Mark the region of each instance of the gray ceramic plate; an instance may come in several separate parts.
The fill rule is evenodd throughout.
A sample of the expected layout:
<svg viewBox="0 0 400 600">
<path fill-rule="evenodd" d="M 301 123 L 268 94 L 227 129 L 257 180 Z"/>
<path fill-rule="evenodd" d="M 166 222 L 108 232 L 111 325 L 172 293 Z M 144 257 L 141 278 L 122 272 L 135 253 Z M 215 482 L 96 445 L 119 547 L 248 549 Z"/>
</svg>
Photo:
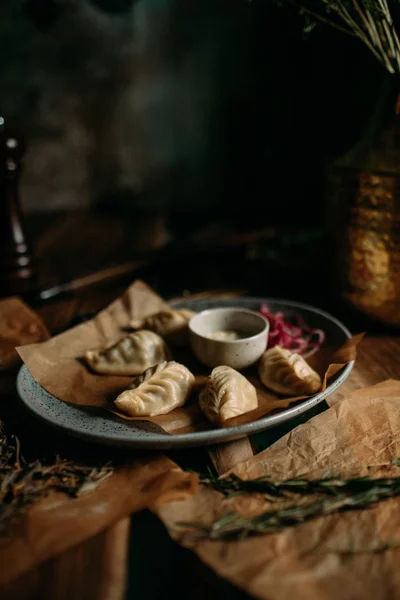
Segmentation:
<svg viewBox="0 0 400 600">
<path fill-rule="evenodd" d="M 82 409 L 59 400 L 45 391 L 33 378 L 25 365 L 20 370 L 17 380 L 18 392 L 25 406 L 35 415 L 50 425 L 72 435 L 91 441 L 117 446 L 154 449 L 162 449 L 205 445 L 230 441 L 268 429 L 291 419 L 315 406 L 338 388 L 349 375 L 353 367 L 353 361 L 332 379 L 325 391 L 278 413 L 269 415 L 251 423 L 229 428 L 177 435 L 169 435 L 153 423 L 139 422 L 128 422 L 105 412 L 91 409 Z M 298 303 L 272 299 L 267 301 L 273 312 L 281 311 L 287 316 L 300 314 L 310 326 L 323 329 L 326 333 L 329 344 L 340 345 L 350 337 L 349 331 L 336 319 L 323 311 Z M 240 307 L 257 310 L 264 299 L 244 297 L 235 299 L 195 300 L 174 304 L 180 308 L 189 308 L 195 311 L 199 311 L 215 307 Z"/>
</svg>

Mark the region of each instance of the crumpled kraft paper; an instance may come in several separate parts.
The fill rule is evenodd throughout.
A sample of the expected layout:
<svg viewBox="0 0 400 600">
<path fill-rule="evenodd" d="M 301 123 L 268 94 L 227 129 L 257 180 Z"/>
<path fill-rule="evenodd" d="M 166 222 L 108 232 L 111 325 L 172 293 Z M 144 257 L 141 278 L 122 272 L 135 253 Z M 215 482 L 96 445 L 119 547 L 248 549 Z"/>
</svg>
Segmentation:
<svg viewBox="0 0 400 600">
<path fill-rule="evenodd" d="M 179 498 L 181 499 L 194 492 L 197 486 L 197 476 L 193 473 L 184 473 L 169 459 L 161 455 L 148 456 L 117 468 L 113 474 L 92 492 L 73 499 L 61 493 L 53 493 L 28 509 L 24 513 L 11 527 L 6 536 L 0 538 L 0 586 L 10 583 L 14 579 L 45 561 L 94 536 L 107 528 L 122 518 L 153 504 L 154 500 L 163 503 Z"/>
<path fill-rule="evenodd" d="M 190 541 L 176 525 L 180 521 L 199 522 L 210 522 L 233 509 L 243 515 L 256 513 L 277 507 L 259 497 L 241 496 L 235 499 L 225 499 L 215 491 L 200 487 L 196 494 L 184 501 L 153 508 L 168 528 L 172 537 L 193 551 L 218 574 L 258 598 L 265 600 L 393 600 L 400 597 L 400 546 L 380 552 L 373 552 L 373 548 L 388 542 L 400 545 L 400 497 L 384 501 L 372 508 L 324 516 L 297 526 L 285 529 L 279 533 L 232 542 L 210 541 Z M 400 469 L 390 462 L 400 456 L 400 381 L 389 380 L 381 384 L 355 392 L 323 413 L 296 428 L 268 449 L 235 467 L 234 472 L 247 479 L 266 475 L 279 480 L 295 477 L 320 478 L 327 472 L 345 478 L 368 474 L 377 477 L 400 476 Z"/>
<path fill-rule="evenodd" d="M 0 371 L 4 371 L 17 365 L 21 362 L 15 347 L 18 345 L 29 344 L 46 340 L 50 337 L 48 330 L 38 315 L 27 306 L 23 301 L 16 297 L 10 297 L 0 301 Z"/>
<path fill-rule="evenodd" d="M 198 405 L 197 394 L 210 371 L 201 366 L 193 357 L 189 349 L 183 351 L 172 348 L 173 358 L 189 367 L 196 376 L 196 389 L 185 406 L 177 409 L 168 414 L 155 417 L 130 418 L 116 411 L 113 401 L 119 393 L 128 387 L 134 378 L 128 377 L 99 375 L 91 372 L 81 359 L 87 349 L 108 347 L 123 336 L 131 319 L 141 318 L 157 312 L 166 307 L 166 303 L 141 281 L 136 281 L 127 291 L 93 319 L 40 344 L 35 344 L 19 347 L 18 351 L 36 381 L 49 392 L 59 399 L 81 406 L 102 408 L 114 412 L 124 419 L 139 421 L 151 421 L 169 433 L 184 433 L 212 428 L 206 420 Z M 340 348 L 326 348 L 312 357 L 310 363 L 320 374 L 323 380 L 323 389 L 327 386 L 327 378 L 334 376 L 348 362 L 355 359 L 357 346 L 362 336 L 354 336 Z M 294 402 L 305 398 L 296 397 L 281 399 L 276 395 L 267 391 L 258 380 L 254 370 L 250 370 L 246 374 L 257 387 L 259 405 L 256 410 L 226 422 L 227 427 L 252 421 L 272 411 L 285 408 Z"/>
</svg>

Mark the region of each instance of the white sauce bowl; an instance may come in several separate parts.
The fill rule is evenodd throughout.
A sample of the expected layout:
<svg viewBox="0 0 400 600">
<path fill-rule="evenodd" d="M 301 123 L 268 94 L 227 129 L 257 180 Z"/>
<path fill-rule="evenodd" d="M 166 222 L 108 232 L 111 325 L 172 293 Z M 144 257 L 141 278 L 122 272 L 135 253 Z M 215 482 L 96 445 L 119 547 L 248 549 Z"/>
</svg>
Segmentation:
<svg viewBox="0 0 400 600">
<path fill-rule="evenodd" d="M 189 322 L 189 329 L 190 345 L 197 359 L 205 365 L 212 368 L 222 365 L 226 365 L 238 370 L 243 369 L 255 363 L 265 351 L 267 346 L 269 330 L 269 322 L 257 312 L 245 309 L 235 308 L 217 308 L 203 311 L 194 316 Z M 233 340 L 217 340 L 210 337 L 218 331 L 233 331 L 231 330 L 243 332 L 246 336 Z"/>
</svg>

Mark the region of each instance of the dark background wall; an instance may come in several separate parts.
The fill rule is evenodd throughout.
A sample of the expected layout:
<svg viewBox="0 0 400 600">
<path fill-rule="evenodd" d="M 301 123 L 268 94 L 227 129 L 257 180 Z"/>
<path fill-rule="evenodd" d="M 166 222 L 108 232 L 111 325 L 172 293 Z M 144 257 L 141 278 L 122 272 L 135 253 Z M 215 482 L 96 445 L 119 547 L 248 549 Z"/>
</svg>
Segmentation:
<svg viewBox="0 0 400 600">
<path fill-rule="evenodd" d="M 319 221 L 323 210 L 323 168 L 326 161 L 344 151 L 361 133 L 378 91 L 383 69 L 358 41 L 321 26 L 304 42 L 300 18 L 290 9 L 277 9 L 270 0 L 153 0 L 29 0 L 2 0 L 0 16 L 0 112 L 29 139 L 22 185 L 23 204 L 27 211 L 57 210 L 104 203 L 130 210 L 161 208 L 171 211 L 236 211 L 240 216 L 259 215 L 268 207 L 268 220 Z"/>
</svg>

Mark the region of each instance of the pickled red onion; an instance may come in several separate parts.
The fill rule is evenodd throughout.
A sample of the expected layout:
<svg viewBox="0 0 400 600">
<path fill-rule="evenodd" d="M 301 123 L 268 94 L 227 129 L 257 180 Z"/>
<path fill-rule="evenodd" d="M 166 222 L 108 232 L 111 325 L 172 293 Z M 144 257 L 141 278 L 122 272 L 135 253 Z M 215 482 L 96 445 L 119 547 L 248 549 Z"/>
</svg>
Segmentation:
<svg viewBox="0 0 400 600">
<path fill-rule="evenodd" d="M 326 338 L 325 332 L 321 329 L 316 328 L 314 329 L 307 325 L 300 315 L 295 316 L 295 323 L 285 319 L 282 312 L 272 313 L 266 303 L 262 303 L 259 312 L 269 321 L 270 327 L 268 347 L 271 348 L 277 345 L 304 356 L 310 356 L 319 350 L 324 343 Z"/>
</svg>

